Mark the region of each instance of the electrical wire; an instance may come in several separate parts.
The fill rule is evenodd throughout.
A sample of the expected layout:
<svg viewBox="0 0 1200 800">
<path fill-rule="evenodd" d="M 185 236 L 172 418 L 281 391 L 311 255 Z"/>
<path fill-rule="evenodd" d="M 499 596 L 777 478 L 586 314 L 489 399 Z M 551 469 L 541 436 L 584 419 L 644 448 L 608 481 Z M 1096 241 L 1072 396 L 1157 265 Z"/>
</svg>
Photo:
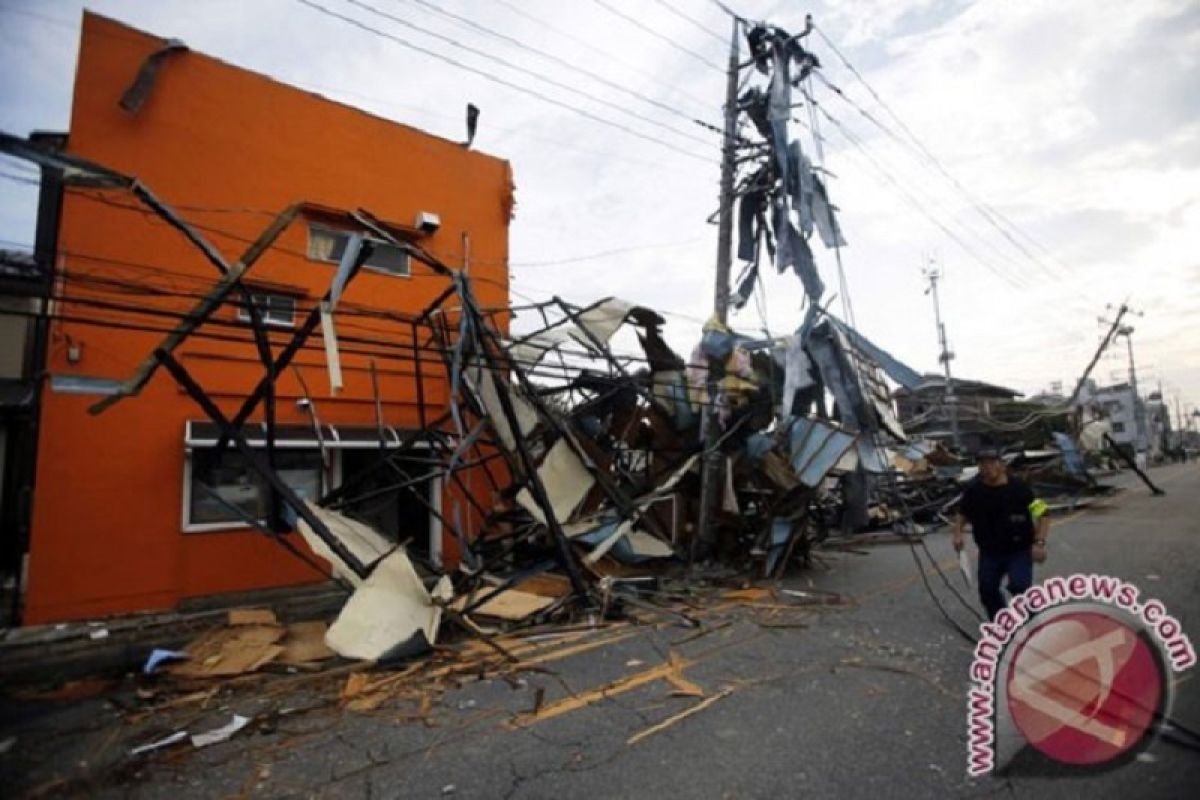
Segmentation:
<svg viewBox="0 0 1200 800">
<path fill-rule="evenodd" d="M 630 135 L 666 148 L 682 156 L 709 163 L 709 158 L 689 151 L 680 149 L 678 145 L 598 115 L 586 109 L 552 97 L 537 90 L 506 79 L 480 68 L 475 67 L 387 32 L 310 0 L 295 0 L 299 3 L 319 13 L 338 20 L 364 31 L 498 84 Z M 347 0 L 357 5 L 366 6 L 358 0 Z M 381 12 L 375 9 L 376 13 L 387 16 L 386 12 Z"/>
<path fill-rule="evenodd" d="M 694 115 L 662 102 L 630 87 L 587 69 L 576 63 L 534 46 L 445 9 L 427 0 L 395 0 L 401 2 L 426 8 L 459 24 L 505 42 L 536 55 L 551 62 L 669 113 L 683 118 L 690 122 L 694 120 Z M 693 139 L 707 145 L 711 142 L 701 139 Z"/>
<path fill-rule="evenodd" d="M 697 175 L 696 171 L 662 161 L 652 161 L 635 157 L 621 152 L 597 150 L 579 146 L 563 139 L 538 135 L 525 128 L 497 126 L 489 124 L 487 130 L 546 144 L 555 148 L 603 159 L 606 163 L 621 162 L 645 168 L 681 173 L 693 177 Z M 282 77 L 263 72 L 271 79 L 289 86 L 316 94 L 330 92 L 371 102 L 379 106 L 413 112 L 429 117 L 461 122 L 462 116 L 436 112 L 426 107 L 409 105 L 390 99 L 364 93 L 343 87 L 319 84 L 307 80 Z M 38 14 L 30 14 L 31 18 L 62 25 L 78 32 L 82 29 L 79 24 Z M 92 30 L 90 35 L 140 42 L 141 40 L 118 32 L 103 30 Z M 710 105 L 699 100 L 694 100 L 702 105 Z M 673 92 L 682 92 L 677 88 L 672 88 Z M 343 102 L 332 98 L 330 102 Z M 0 12 L 8 10 L 0 7 Z"/>
<path fill-rule="evenodd" d="M 1074 270 L 1056 259 L 1050 251 L 999 211 L 984 201 L 960 182 L 930 150 L 835 45 L 821 27 L 813 25 L 818 35 L 884 111 L 907 137 L 907 142 L 902 140 L 871 115 L 851 100 L 842 90 L 835 87 L 822 75 L 818 76 L 842 98 L 853 105 L 887 135 L 905 146 L 931 165 L 965 197 L 985 220 L 999 231 L 1011 244 L 1045 270 L 1043 263 L 1021 243 L 1016 241 L 1013 234 L 1022 236 L 1032 245 L 1040 249 L 1069 273 L 1074 274 Z"/>
<path fill-rule="evenodd" d="M 347 3 L 375 15 L 406 27 L 464 51 L 491 61 L 519 73 L 548 84 L 562 90 L 647 124 L 658 127 L 668 132 L 704 146 L 712 146 L 711 140 L 701 138 L 680 130 L 619 104 L 598 96 L 572 85 L 547 76 L 541 72 L 528 68 L 496 55 L 462 43 L 454 39 L 387 12 L 362 0 L 343 0 Z"/>
<path fill-rule="evenodd" d="M 728 45 L 728 38 L 712 30 L 694 18 L 684 13 L 665 0 L 653 0 L 653 2 L 663 8 L 674 16 L 687 22 L 695 28 L 717 40 L 721 45 Z"/>
<path fill-rule="evenodd" d="M 724 75 L 725 69 L 695 51 L 688 48 L 648 26 L 636 18 L 614 7 L 604 0 L 593 0 L 593 2 L 613 15 L 620 18 L 649 35 L 667 44 L 678 51 L 688 55 Z"/>
<path fill-rule="evenodd" d="M 833 125 L 835 129 L 900 195 L 911 204 L 911 207 L 953 241 L 971 258 L 1006 283 L 1018 289 L 1024 290 L 1031 287 L 1014 276 L 987 261 L 969 244 L 954 231 L 931 213 L 913 193 L 869 153 L 861 141 L 834 117 L 824 110 L 822 106 L 806 94 L 810 102 L 823 117 Z"/>
</svg>

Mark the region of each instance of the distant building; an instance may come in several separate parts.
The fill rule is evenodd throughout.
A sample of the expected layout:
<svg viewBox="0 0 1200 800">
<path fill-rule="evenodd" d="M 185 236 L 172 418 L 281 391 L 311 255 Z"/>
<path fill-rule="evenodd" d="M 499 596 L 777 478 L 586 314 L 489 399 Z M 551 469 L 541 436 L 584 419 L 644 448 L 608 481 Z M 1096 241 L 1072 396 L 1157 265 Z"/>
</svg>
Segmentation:
<svg viewBox="0 0 1200 800">
<path fill-rule="evenodd" d="M 1152 457 L 1160 456 L 1168 452 L 1175 446 L 1169 408 L 1162 397 L 1161 392 L 1152 392 L 1147 397 L 1145 403 L 1146 430 L 1150 452 Z"/>
<path fill-rule="evenodd" d="M 1111 424 L 1111 438 L 1119 445 L 1133 451 L 1145 448 L 1144 442 L 1139 447 L 1138 434 L 1138 423 L 1139 403 L 1130 384 L 1122 383 L 1104 387 L 1098 387 L 1092 382 L 1087 382 L 1080 394 L 1078 404 L 1091 411 L 1089 418 L 1106 418 Z"/>
<path fill-rule="evenodd" d="M 981 381 L 954 378 L 952 384 L 958 410 L 960 442 L 965 451 L 972 452 L 984 446 L 994 445 L 997 437 L 997 427 L 991 420 L 1005 406 L 1020 397 L 1021 393 L 1015 390 Z M 915 436 L 938 441 L 948 445 L 953 444 L 953 431 L 952 418 L 946 404 L 946 380 L 943 375 L 927 374 L 917 386 L 910 390 L 902 387 L 894 393 L 898 416 L 906 432 Z"/>
</svg>

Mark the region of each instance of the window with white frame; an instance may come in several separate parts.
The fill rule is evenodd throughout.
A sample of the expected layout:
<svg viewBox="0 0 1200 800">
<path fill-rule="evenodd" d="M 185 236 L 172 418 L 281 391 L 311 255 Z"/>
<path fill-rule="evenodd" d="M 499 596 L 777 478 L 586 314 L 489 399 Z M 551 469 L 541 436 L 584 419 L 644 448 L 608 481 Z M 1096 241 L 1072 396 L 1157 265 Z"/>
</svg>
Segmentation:
<svg viewBox="0 0 1200 800">
<path fill-rule="evenodd" d="M 269 496 L 266 484 L 254 470 L 240 451 L 230 447 L 218 456 L 214 447 L 192 448 L 189 455 L 185 488 L 187 495 L 184 511 L 184 530 L 198 531 L 243 526 L 246 519 L 265 520 L 268 514 L 267 500 Z M 301 498 L 315 502 L 322 494 L 326 483 L 323 461 L 319 450 L 293 449 L 277 449 L 275 455 L 276 474 Z"/>
<path fill-rule="evenodd" d="M 252 292 L 250 296 L 259 313 L 260 318 L 265 324 L 282 327 L 294 327 L 296 312 L 296 297 L 283 294 Z M 251 318 L 249 311 L 243 300 L 238 306 L 237 317 L 239 321 L 250 322 Z"/>
<path fill-rule="evenodd" d="M 351 236 L 351 232 L 317 224 L 309 224 L 308 257 L 313 260 L 335 263 L 339 263 Z M 366 237 L 373 245 L 373 251 L 364 264 L 364 268 L 374 271 L 397 276 L 410 276 L 409 254 L 403 249 L 371 237 Z"/>
</svg>

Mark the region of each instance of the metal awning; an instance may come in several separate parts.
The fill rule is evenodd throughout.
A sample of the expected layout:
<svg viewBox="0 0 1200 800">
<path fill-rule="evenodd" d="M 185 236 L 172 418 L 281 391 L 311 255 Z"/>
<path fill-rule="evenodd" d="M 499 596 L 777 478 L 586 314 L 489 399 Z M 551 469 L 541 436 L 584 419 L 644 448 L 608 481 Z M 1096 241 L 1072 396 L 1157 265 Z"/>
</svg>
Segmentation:
<svg viewBox="0 0 1200 800">
<path fill-rule="evenodd" d="M 380 445 L 379 429 L 371 426 L 320 425 L 320 442 L 312 425 L 277 424 L 275 431 L 275 447 L 291 449 L 313 449 L 321 447 L 336 449 L 378 449 Z M 206 421 L 187 421 L 185 427 L 185 446 L 191 448 L 216 446 L 221 430 L 216 424 Z M 266 447 L 266 432 L 264 423 L 250 423 L 242 426 L 241 433 L 251 447 Z M 402 440 L 401 434 L 395 427 L 385 426 L 383 430 L 384 446 L 389 449 L 399 448 Z M 410 445 L 414 448 L 422 448 L 426 446 L 423 441 Z"/>
</svg>

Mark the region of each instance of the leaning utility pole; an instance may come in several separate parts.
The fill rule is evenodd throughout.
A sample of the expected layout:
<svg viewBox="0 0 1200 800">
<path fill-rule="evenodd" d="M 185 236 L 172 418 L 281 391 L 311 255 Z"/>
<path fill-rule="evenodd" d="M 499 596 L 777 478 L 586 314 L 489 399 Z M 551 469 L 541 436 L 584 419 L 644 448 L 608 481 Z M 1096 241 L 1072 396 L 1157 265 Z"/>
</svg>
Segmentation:
<svg viewBox="0 0 1200 800">
<path fill-rule="evenodd" d="M 731 21 L 731 34 L 724 113 L 716 269 L 714 300 L 714 316 L 723 326 L 727 319 L 732 251 L 732 237 L 737 124 L 739 18 L 732 16 Z M 719 449 L 719 424 L 716 400 L 718 383 L 724 366 L 711 357 L 708 362 L 708 400 L 702 419 L 704 449 L 698 530 L 692 538 L 689 551 L 689 566 L 695 557 L 697 538 L 708 547 L 715 541 L 714 509 L 721 480 L 722 458 Z"/>
<path fill-rule="evenodd" d="M 1122 303 L 1113 322 L 1097 349 L 1094 355 L 1077 382 L 1071 395 L 1065 403 L 1068 408 L 1074 405 L 1091 372 L 1114 337 L 1118 334 L 1122 317 L 1129 311 L 1128 305 Z"/>
<path fill-rule="evenodd" d="M 953 386 L 950 362 L 955 356 L 949 349 L 944 325 L 940 315 L 940 305 L 937 282 L 942 275 L 931 257 L 929 266 L 924 271 L 924 275 L 929 281 L 929 287 L 925 292 L 932 295 L 940 350 L 939 361 L 944 367 L 945 385 L 944 407 L 948 410 L 951 425 L 953 445 L 957 449 L 961 449 L 961 444 L 957 398 Z"/>
<path fill-rule="evenodd" d="M 1135 451 L 1140 451 L 1149 447 L 1148 437 L 1145 422 L 1145 410 L 1138 391 L 1137 379 L 1134 355 L 1132 345 L 1132 335 L 1135 329 L 1131 326 L 1124 326 L 1117 332 L 1121 335 L 1125 336 L 1127 344 L 1129 368 L 1129 381 L 1133 396 L 1136 433 Z"/>
</svg>

